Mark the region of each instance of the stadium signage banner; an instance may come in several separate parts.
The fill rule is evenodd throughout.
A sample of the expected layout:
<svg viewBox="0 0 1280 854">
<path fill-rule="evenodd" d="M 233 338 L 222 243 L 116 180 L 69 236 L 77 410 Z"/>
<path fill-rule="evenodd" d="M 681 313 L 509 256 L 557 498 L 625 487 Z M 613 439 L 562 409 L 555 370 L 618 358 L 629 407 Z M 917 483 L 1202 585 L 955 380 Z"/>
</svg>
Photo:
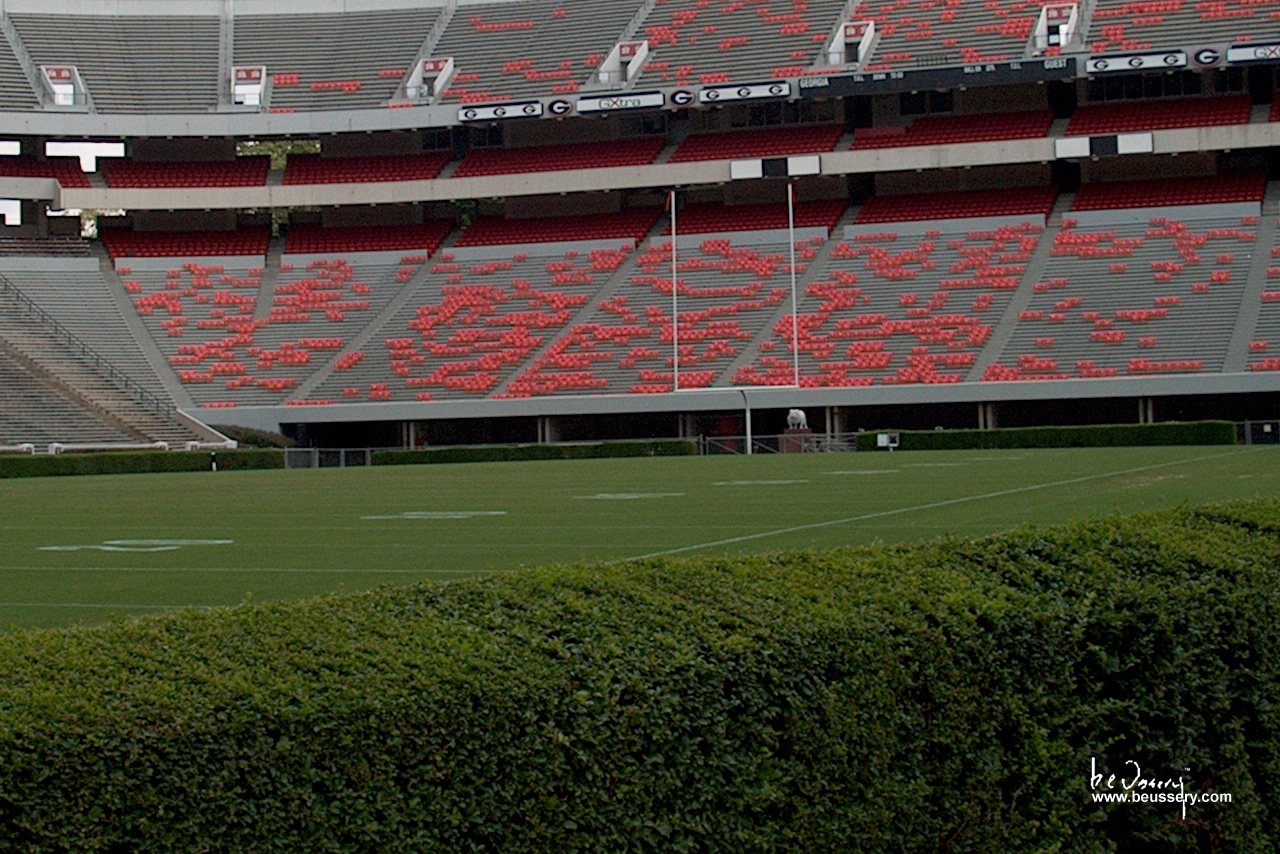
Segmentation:
<svg viewBox="0 0 1280 854">
<path fill-rule="evenodd" d="M 791 95 L 791 83 L 778 81 L 771 83 L 735 86 L 714 87 L 704 88 L 697 93 L 699 104 L 712 104 L 729 101 L 787 97 Z"/>
<path fill-rule="evenodd" d="M 802 77 L 797 81 L 801 96 L 817 98 L 894 93 L 909 89 L 943 89 L 964 86 L 1024 83 L 1075 77 L 1076 61 L 1070 58 L 1051 57 L 1040 60 L 955 66 L 940 68 L 862 73 L 842 75 Z"/>
<path fill-rule="evenodd" d="M 1280 44 L 1267 44 L 1232 45 L 1228 48 L 1226 56 L 1229 63 L 1245 64 L 1254 63 L 1280 63 Z"/>
<path fill-rule="evenodd" d="M 1086 61 L 1086 74 L 1129 73 L 1136 71 L 1165 70 L 1185 67 L 1188 63 L 1187 54 L 1183 51 L 1172 51 L 1161 53 L 1107 56 L 1091 58 Z"/>
<path fill-rule="evenodd" d="M 534 118 L 541 117 L 545 111 L 541 102 L 526 102 L 484 106 L 464 107 L 458 111 L 458 119 L 463 122 L 486 121 L 492 121 L 521 118 Z"/>
<path fill-rule="evenodd" d="M 666 104 L 666 96 L 660 92 L 647 92 L 580 98 L 577 102 L 577 111 L 581 113 L 661 108 Z"/>
</svg>

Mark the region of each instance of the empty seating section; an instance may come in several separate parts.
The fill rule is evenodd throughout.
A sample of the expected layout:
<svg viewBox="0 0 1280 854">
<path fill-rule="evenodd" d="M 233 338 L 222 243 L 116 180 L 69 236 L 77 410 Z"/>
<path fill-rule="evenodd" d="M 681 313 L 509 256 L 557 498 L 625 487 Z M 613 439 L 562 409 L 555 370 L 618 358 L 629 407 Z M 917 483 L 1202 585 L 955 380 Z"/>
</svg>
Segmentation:
<svg viewBox="0 0 1280 854">
<path fill-rule="evenodd" d="M 680 235 L 755 230 L 788 229 L 788 208 L 785 202 L 735 205 L 697 203 L 677 208 L 676 229 Z M 825 227 L 829 233 L 848 205 L 844 198 L 795 203 L 794 208 L 794 224 L 796 228 Z M 671 234 L 669 225 L 664 233 Z"/>
<path fill-rule="evenodd" d="M 1257 322 L 1247 345 L 1247 369 L 1251 371 L 1280 371 L 1280 238 L 1268 248 L 1270 260 L 1266 273 L 1266 278 L 1260 298 Z"/>
<path fill-rule="evenodd" d="M 296 392 L 298 386 L 336 357 L 371 317 L 377 314 L 414 274 L 426 256 L 401 256 L 397 253 L 353 253 L 344 257 L 325 258 L 286 256 L 282 260 L 274 293 L 262 294 L 263 258 L 219 259 L 213 264 L 200 259 L 175 259 L 172 267 L 123 268 L 119 271 L 135 307 L 181 383 L 196 402 L 209 407 L 280 403 Z"/>
<path fill-rule="evenodd" d="M 1017 61 L 1027 56 L 1033 30 L 1042 4 L 1017 0 L 878 0 L 859 0 L 849 18 L 853 21 L 875 21 L 879 36 L 874 51 L 861 70 L 869 72 L 898 70 L 929 66 Z"/>
<path fill-rule="evenodd" d="M 463 177 L 635 165 L 645 165 L 651 163 L 667 144 L 664 137 L 650 137 L 598 142 L 536 146 L 508 149 L 475 149 L 468 153 L 453 173 L 453 177 Z"/>
<path fill-rule="evenodd" d="M 1013 139 L 1040 138 L 1047 135 L 1053 120 L 1053 112 L 1048 110 L 956 116 L 929 116 L 916 119 L 910 126 L 893 126 L 861 129 L 855 132 L 853 150 L 904 146 L 941 145 Z"/>
<path fill-rule="evenodd" d="M 88 177 L 82 170 L 78 159 L 60 157 L 44 160 L 40 160 L 30 157 L 0 157 L 0 177 L 35 178 L 54 178 L 65 188 L 90 188 L 91 183 Z"/>
<path fill-rule="evenodd" d="M 283 179 L 285 185 L 382 182 L 395 181 L 428 180 L 435 178 L 452 158 L 450 152 L 432 152 L 420 154 L 359 157 L 326 157 L 316 154 L 295 154 L 288 158 Z"/>
<path fill-rule="evenodd" d="M 75 64 L 96 110 L 106 112 L 208 112 L 218 105 L 220 20 L 218 16 L 106 15 L 41 15 L 13 13 L 9 16 L 35 65 Z"/>
<path fill-rule="evenodd" d="M 1073 211 L 1174 206 L 1183 205 L 1187 206 L 1242 202 L 1262 202 L 1266 184 L 1266 175 L 1262 173 L 1230 173 L 1209 177 L 1160 179 L 1083 185 L 1076 194 L 1072 206 Z"/>
<path fill-rule="evenodd" d="M 962 220 L 946 228 L 908 236 L 890 229 L 836 242 L 823 269 L 809 281 L 799 302 L 794 329 L 790 313 L 778 317 L 770 338 L 760 343 L 752 361 L 738 368 L 732 379 L 738 385 L 792 385 L 798 360 L 800 385 L 807 388 L 952 383 L 965 380 L 1018 286 L 1044 227 L 1031 221 L 987 231 L 966 231 Z"/>
<path fill-rule="evenodd" d="M 25 269 L 28 265 L 0 260 L 0 273 L 45 312 L 94 351 L 147 390 L 162 396 L 166 394 L 154 368 L 126 323 L 119 303 L 113 295 L 96 259 L 48 258 L 37 269 Z"/>
<path fill-rule="evenodd" d="M 0 349 L 0 444 L 32 443 L 41 454 L 51 442 L 113 444 L 137 442 L 138 438 L 117 427 L 55 384 Z"/>
<path fill-rule="evenodd" d="M 842 125 L 811 125 L 786 128 L 771 128 L 689 135 L 677 148 L 666 162 L 673 163 L 699 161 L 703 160 L 772 157 L 834 151 L 844 132 Z"/>
<path fill-rule="evenodd" d="M 742 83 L 800 77 L 822 56 L 824 46 L 845 6 L 844 0 L 671 0 L 655 4 L 636 35 L 648 38 L 651 50 L 640 79 L 642 85 Z"/>
<path fill-rule="evenodd" d="M 263 186 L 266 182 L 271 158 L 264 156 L 240 157 L 230 161 L 202 162 L 143 162 L 119 159 L 103 159 L 99 164 L 104 178 L 109 186 L 119 188 L 213 187 Z"/>
<path fill-rule="evenodd" d="M 662 393 L 672 391 L 678 379 L 680 389 L 702 388 L 714 385 L 773 316 L 789 294 L 789 249 L 783 232 L 782 241 L 748 246 L 734 244 L 731 238 L 711 238 L 679 253 L 673 305 L 670 243 L 655 243 L 641 254 L 619 288 L 595 298 L 590 312 L 529 364 L 508 384 L 504 397 L 522 397 L 590 391 L 605 393 Z M 817 251 L 806 243 L 797 249 L 797 273 Z"/>
<path fill-rule="evenodd" d="M 1198 0 L 1192 3 L 1181 0 L 1099 0 L 1094 9 L 1088 39 L 1090 52 L 1096 54 L 1187 47 L 1210 42 L 1242 42 L 1273 40 L 1277 20 L 1280 16 L 1280 3 L 1275 0 Z"/>
<path fill-rule="evenodd" d="M 0 237 L 0 256 L 42 256 L 87 257 L 91 254 L 89 242 L 78 236 L 66 235 L 51 235 L 44 237 Z"/>
<path fill-rule="evenodd" d="M 563 216 L 559 217 L 505 219 L 494 216 L 479 216 L 455 243 L 458 247 L 471 246 L 621 239 L 641 240 L 657 222 L 662 213 L 661 209 L 656 208 L 634 208 L 613 214 Z"/>
<path fill-rule="evenodd" d="M 335 254 L 359 252 L 411 250 L 431 255 L 451 231 L 454 223 L 450 220 L 429 220 L 421 224 L 346 227 L 342 228 L 324 228 L 317 226 L 295 226 L 290 229 L 286 242 L 285 254 Z"/>
<path fill-rule="evenodd" d="M 112 258 L 133 257 L 157 257 L 265 255 L 270 238 L 270 229 L 263 227 L 241 229 L 237 231 L 147 232 L 116 228 L 104 228 L 100 235 L 105 247 Z"/>
<path fill-rule="evenodd" d="M 467 4 L 458 8 L 432 55 L 437 58 L 454 57 L 456 70 L 443 98 L 464 104 L 575 92 L 588 85 L 598 66 L 610 52 L 638 8 L 635 0 L 602 0 L 588 4 L 568 4 L 561 0 L 534 0 L 516 3 Z"/>
<path fill-rule="evenodd" d="M 1079 107 L 1068 123 L 1067 135 L 1089 135 L 1175 128 L 1241 124 L 1249 123 L 1252 102 L 1249 95 L 1142 102 L 1109 103 Z"/>
<path fill-rule="evenodd" d="M 496 247 L 482 257 L 459 262 L 447 251 L 431 262 L 420 286 L 361 352 L 342 356 L 315 394 L 325 400 L 367 401 L 481 398 L 494 395 L 519 366 L 562 331 L 632 251 L 629 245 L 580 252 L 550 245 L 522 253 Z M 570 388 L 596 388 L 583 371 L 576 375 Z"/>
<path fill-rule="evenodd" d="M 1055 238 L 1050 261 L 1041 281 L 1034 283 L 1030 304 L 1018 314 L 1017 324 L 997 361 L 986 368 L 983 381 L 1096 378 L 1221 371 L 1240 309 L 1242 293 L 1254 250 L 1256 218 L 1196 219 L 1176 220 L 1158 217 L 1147 222 L 1074 227 L 1068 219 Z"/>
<path fill-rule="evenodd" d="M 1053 186 L 1039 186 L 968 192 L 964 191 L 923 194 L 910 194 L 873 197 L 861 208 L 855 221 L 859 224 L 866 224 L 970 218 L 993 216 L 1036 216 L 1047 217 L 1052 209 L 1057 192 Z"/>
<path fill-rule="evenodd" d="M 11 110 L 36 109 L 39 105 L 39 101 L 10 44 L 6 38 L 0 41 L 0 109 Z"/>
<path fill-rule="evenodd" d="M 234 64 L 248 66 L 265 65 L 270 83 L 270 110 L 277 111 L 344 109 L 382 105 L 391 100 L 441 11 L 439 7 L 413 9 L 392 9 L 321 14 L 237 15 L 235 19 Z"/>
</svg>

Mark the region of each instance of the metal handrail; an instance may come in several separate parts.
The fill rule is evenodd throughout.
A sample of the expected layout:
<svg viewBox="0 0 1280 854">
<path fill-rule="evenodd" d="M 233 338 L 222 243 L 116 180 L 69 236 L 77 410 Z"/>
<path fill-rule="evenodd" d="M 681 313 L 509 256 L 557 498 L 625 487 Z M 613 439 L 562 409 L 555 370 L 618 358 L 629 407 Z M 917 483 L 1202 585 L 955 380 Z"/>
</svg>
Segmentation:
<svg viewBox="0 0 1280 854">
<path fill-rule="evenodd" d="M 33 316 L 54 333 L 55 339 L 67 344 L 77 356 L 88 359 L 92 368 L 103 374 L 120 388 L 153 411 L 165 417 L 173 417 L 176 406 L 144 388 L 126 374 L 118 369 L 91 347 L 45 311 L 4 275 L 0 273 L 0 291 L 13 298 L 26 313 Z"/>
</svg>

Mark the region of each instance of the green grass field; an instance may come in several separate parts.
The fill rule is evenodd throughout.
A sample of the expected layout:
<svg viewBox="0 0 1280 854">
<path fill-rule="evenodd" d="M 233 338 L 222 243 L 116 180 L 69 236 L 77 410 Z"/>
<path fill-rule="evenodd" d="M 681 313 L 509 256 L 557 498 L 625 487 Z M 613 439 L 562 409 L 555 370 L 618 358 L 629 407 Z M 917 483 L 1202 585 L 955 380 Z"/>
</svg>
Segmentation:
<svg viewBox="0 0 1280 854">
<path fill-rule="evenodd" d="M 952 533 L 977 536 L 1025 524 L 1056 524 L 1082 516 L 1235 498 L 1272 497 L 1280 493 L 1280 448 L 1180 447 L 667 458 L 216 473 L 13 479 L 0 482 L 0 625 L 5 628 L 100 623 L 116 615 L 146 614 L 183 606 L 218 606 L 518 569 L 525 565 L 699 553 L 740 552 L 910 541 Z"/>
</svg>

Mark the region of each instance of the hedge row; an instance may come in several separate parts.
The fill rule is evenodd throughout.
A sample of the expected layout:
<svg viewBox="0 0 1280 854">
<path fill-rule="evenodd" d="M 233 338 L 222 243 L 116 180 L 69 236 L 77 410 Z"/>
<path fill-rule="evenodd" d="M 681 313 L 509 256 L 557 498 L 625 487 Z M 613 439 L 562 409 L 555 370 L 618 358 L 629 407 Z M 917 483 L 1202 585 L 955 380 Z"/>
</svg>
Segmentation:
<svg viewBox="0 0 1280 854">
<path fill-rule="evenodd" d="M 0 640 L 0 835 L 6 851 L 35 852 L 734 852 L 1256 852 L 1280 846 L 1280 501 L 1174 511 L 917 546 L 545 569 L 489 578 L 118 623 L 104 629 L 14 634 Z M 1182 774 L 1189 792 L 1231 793 L 1233 803 L 1189 807 L 1091 802 L 1091 759 L 1101 770 L 1131 778 L 1130 759 L 1153 781 Z"/>
<path fill-rule="evenodd" d="M 900 450 L 946 450 L 1166 445 L 1220 445 L 1237 443 L 1234 423 L 1221 421 L 1196 422 L 1173 422 L 1153 424 L 1015 428 L 982 430 L 946 430 L 899 432 Z M 877 446 L 877 437 L 884 430 L 857 434 L 856 449 L 862 451 L 880 450 Z"/>
<path fill-rule="evenodd" d="M 70 453 L 57 455 L 15 456 L 0 456 L 0 478 L 71 475 L 206 471 L 211 469 L 215 452 L 144 451 L 140 452 Z M 261 469 L 284 468 L 283 454 L 277 450 L 220 450 L 215 453 L 218 470 Z"/>
<path fill-rule="evenodd" d="M 645 440 L 598 443 L 439 447 L 405 451 L 399 450 L 375 451 L 372 459 L 373 465 L 389 465 L 449 463 L 584 459 L 653 456 L 697 455 L 697 443 L 687 440 Z"/>
</svg>

